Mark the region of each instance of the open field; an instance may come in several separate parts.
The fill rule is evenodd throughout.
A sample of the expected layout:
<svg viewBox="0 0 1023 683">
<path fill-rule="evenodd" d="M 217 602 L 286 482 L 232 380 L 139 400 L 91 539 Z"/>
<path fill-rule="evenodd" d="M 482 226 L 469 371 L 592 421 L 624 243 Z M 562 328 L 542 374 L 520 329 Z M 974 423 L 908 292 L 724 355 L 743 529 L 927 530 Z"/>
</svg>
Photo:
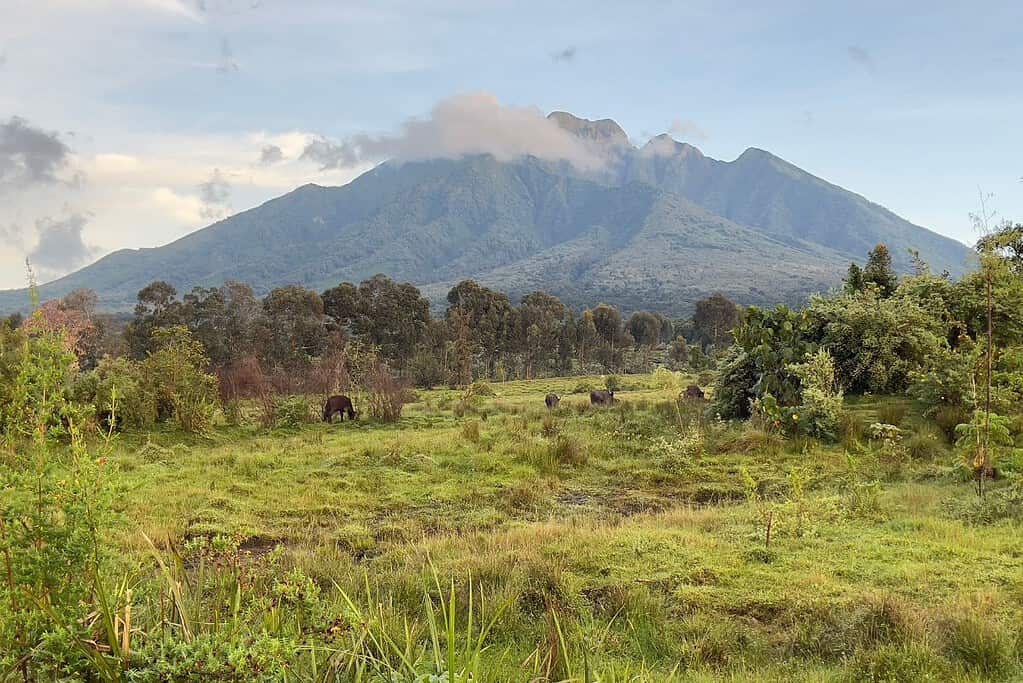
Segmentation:
<svg viewBox="0 0 1023 683">
<path fill-rule="evenodd" d="M 672 401 L 679 387 L 658 387 L 654 376 L 625 376 L 614 408 L 590 408 L 588 395 L 571 391 L 599 377 L 501 383 L 462 412 L 458 390 L 421 391 L 396 425 L 361 421 L 269 431 L 250 426 L 220 426 L 206 439 L 169 431 L 117 436 L 107 463 L 119 520 L 109 534 L 130 576 L 147 577 L 153 559 L 143 533 L 165 552 L 174 548 L 186 592 L 179 612 L 192 614 L 192 643 L 161 654 L 161 676 L 201 670 L 224 679 L 280 679 L 282 661 L 293 680 L 414 680 L 412 673 L 473 668 L 479 680 L 760 680 L 1018 680 L 1023 674 L 1023 535 L 1012 521 L 976 524 L 973 486 L 960 475 L 955 455 L 908 401 L 858 399 L 848 411 L 865 425 L 897 403 L 907 410 L 901 424 L 908 432 L 933 435 L 894 455 L 851 430 L 839 445 L 827 446 L 702 417 Z M 459 634 L 480 628 L 480 609 L 498 615 L 472 665 L 447 666 L 444 636 L 432 641 L 431 617 L 452 590 Z M 387 645 L 375 645 L 362 675 L 340 666 L 373 635 L 389 634 L 413 662 L 407 668 Z M 542 403 L 547 390 L 563 395 L 561 407 L 549 414 Z M 138 607 L 140 621 L 155 619 L 155 599 Z M 384 667 L 406 677 L 373 678 Z M 336 678 L 323 677 L 334 661 Z"/>
</svg>

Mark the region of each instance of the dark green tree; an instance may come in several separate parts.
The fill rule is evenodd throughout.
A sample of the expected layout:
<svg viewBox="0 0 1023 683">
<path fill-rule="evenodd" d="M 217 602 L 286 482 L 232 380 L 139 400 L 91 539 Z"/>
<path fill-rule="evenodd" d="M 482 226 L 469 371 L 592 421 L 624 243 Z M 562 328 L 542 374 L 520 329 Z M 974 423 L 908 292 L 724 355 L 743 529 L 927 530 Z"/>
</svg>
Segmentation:
<svg viewBox="0 0 1023 683">
<path fill-rule="evenodd" d="M 260 328 L 257 333 L 258 345 L 262 359 L 268 366 L 289 368 L 298 366 L 323 353 L 327 346 L 328 339 L 321 297 L 317 293 L 299 286 L 288 286 L 272 290 L 262 302 L 262 313 Z"/>
<path fill-rule="evenodd" d="M 524 296 L 517 310 L 514 349 L 521 353 L 525 362 L 525 374 L 527 378 L 532 377 L 538 372 L 552 372 L 558 370 L 572 354 L 572 341 L 574 337 L 574 320 L 571 312 L 558 298 L 543 292 L 538 291 Z"/>
<path fill-rule="evenodd" d="M 631 337 L 625 331 L 619 311 L 613 306 L 606 304 L 599 304 L 590 311 L 598 340 L 597 355 L 606 372 L 614 372 L 621 361 L 622 352 L 632 341 Z"/>
<path fill-rule="evenodd" d="M 863 272 L 859 265 L 855 263 L 851 263 L 848 269 L 847 274 L 843 282 L 845 292 L 850 293 L 862 292 L 864 288 L 864 281 Z"/>
<path fill-rule="evenodd" d="M 891 256 L 886 244 L 878 243 L 868 254 L 867 262 L 862 272 L 863 285 L 874 284 L 882 297 L 889 297 L 896 291 L 898 284 L 898 277 L 893 269 Z"/>
<path fill-rule="evenodd" d="M 156 281 L 139 291 L 133 319 L 128 325 L 125 332 L 129 353 L 134 359 L 144 359 L 153 348 L 153 330 L 172 327 L 184 323 L 184 311 L 181 302 L 176 299 L 177 293 L 174 287 L 165 281 Z"/>
<path fill-rule="evenodd" d="M 429 301 L 422 296 L 420 290 L 410 283 L 398 283 L 382 274 L 378 274 L 362 282 L 355 292 L 353 309 L 348 310 L 350 291 L 343 283 L 332 299 L 332 315 L 337 320 L 347 319 L 354 334 L 379 348 L 381 355 L 399 368 L 403 368 L 415 352 L 416 347 L 423 341 L 431 322 Z"/>
<path fill-rule="evenodd" d="M 660 342 L 662 325 L 658 317 L 651 313 L 644 311 L 637 311 L 630 316 L 627 326 L 627 330 L 632 337 L 636 346 L 651 348 L 655 346 Z"/>
<path fill-rule="evenodd" d="M 501 353 L 508 348 L 512 337 L 513 309 L 506 295 L 486 288 L 471 280 L 463 280 L 449 291 L 447 298 L 449 304 L 446 315 L 449 319 L 456 311 L 466 315 L 474 345 L 483 358 L 485 375 L 492 376 L 496 361 Z"/>
<path fill-rule="evenodd" d="M 729 333 L 738 325 L 741 315 L 739 306 L 723 295 L 718 293 L 696 302 L 693 325 L 697 340 L 705 348 L 720 348 L 729 344 L 731 340 Z"/>
<path fill-rule="evenodd" d="M 594 317 L 592 311 L 586 309 L 578 319 L 575 326 L 575 339 L 576 355 L 581 366 L 585 366 L 591 359 L 594 351 L 600 339 L 595 325 Z"/>
</svg>

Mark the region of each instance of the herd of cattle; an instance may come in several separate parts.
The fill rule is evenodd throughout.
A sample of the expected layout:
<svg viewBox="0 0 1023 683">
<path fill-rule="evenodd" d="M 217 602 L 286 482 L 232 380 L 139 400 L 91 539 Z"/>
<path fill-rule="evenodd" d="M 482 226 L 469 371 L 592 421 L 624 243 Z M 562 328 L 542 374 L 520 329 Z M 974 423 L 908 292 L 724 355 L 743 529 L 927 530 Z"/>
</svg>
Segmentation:
<svg viewBox="0 0 1023 683">
<path fill-rule="evenodd" d="M 324 422 L 332 422 L 335 415 L 340 415 L 342 423 L 347 415 L 350 421 L 358 418 L 351 397 L 343 395 L 335 395 L 328 398 L 324 406 L 322 416 Z M 610 406 L 617 402 L 613 390 L 596 390 L 590 392 L 590 399 L 591 405 L 600 406 Z M 679 400 L 701 400 L 705 398 L 705 393 L 699 386 L 692 384 L 678 396 Z M 560 402 L 560 397 L 554 393 L 548 393 L 545 397 L 545 404 L 548 409 L 556 409 Z"/>
</svg>

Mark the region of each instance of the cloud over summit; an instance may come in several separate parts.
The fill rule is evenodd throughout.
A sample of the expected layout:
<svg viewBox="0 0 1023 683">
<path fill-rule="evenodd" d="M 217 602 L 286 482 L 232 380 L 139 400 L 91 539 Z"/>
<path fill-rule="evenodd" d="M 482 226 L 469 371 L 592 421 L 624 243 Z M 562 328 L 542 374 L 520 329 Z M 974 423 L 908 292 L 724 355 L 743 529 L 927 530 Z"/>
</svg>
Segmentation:
<svg viewBox="0 0 1023 683">
<path fill-rule="evenodd" d="M 606 161 L 599 146 L 575 136 L 544 116 L 537 107 L 518 107 L 501 104 L 495 96 L 483 91 L 451 97 L 440 101 L 426 118 L 406 120 L 395 133 L 379 135 L 359 134 L 337 142 L 322 137 L 311 141 L 304 149 L 300 158 L 316 162 L 323 168 L 344 168 L 391 159 L 398 161 L 412 161 L 436 158 L 456 158 L 479 154 L 490 154 L 502 162 L 530 155 L 550 161 L 568 161 L 581 170 L 594 170 L 603 167 Z"/>
</svg>

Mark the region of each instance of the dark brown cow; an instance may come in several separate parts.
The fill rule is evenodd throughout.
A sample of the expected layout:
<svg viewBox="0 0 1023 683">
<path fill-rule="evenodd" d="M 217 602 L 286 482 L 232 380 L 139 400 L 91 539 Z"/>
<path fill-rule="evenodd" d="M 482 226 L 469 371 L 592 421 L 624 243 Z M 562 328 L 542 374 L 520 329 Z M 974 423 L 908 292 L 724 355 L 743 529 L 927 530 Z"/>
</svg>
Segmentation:
<svg viewBox="0 0 1023 683">
<path fill-rule="evenodd" d="M 329 397 L 324 406 L 323 411 L 322 418 L 324 422 L 332 422 L 334 416 L 340 414 L 343 423 L 346 412 L 350 420 L 355 420 L 357 415 L 352 402 L 349 396 L 339 395 Z"/>
<path fill-rule="evenodd" d="M 545 403 L 548 409 L 552 409 L 557 408 L 560 401 L 560 397 L 554 393 L 548 393 L 545 398 Z"/>
<path fill-rule="evenodd" d="M 591 405 L 611 405 L 615 402 L 614 395 L 614 391 L 600 390 L 590 392 Z"/>
<path fill-rule="evenodd" d="M 705 399 L 705 392 L 697 385 L 691 383 L 684 392 L 681 393 L 679 398 L 682 400 L 690 400 Z"/>
</svg>

